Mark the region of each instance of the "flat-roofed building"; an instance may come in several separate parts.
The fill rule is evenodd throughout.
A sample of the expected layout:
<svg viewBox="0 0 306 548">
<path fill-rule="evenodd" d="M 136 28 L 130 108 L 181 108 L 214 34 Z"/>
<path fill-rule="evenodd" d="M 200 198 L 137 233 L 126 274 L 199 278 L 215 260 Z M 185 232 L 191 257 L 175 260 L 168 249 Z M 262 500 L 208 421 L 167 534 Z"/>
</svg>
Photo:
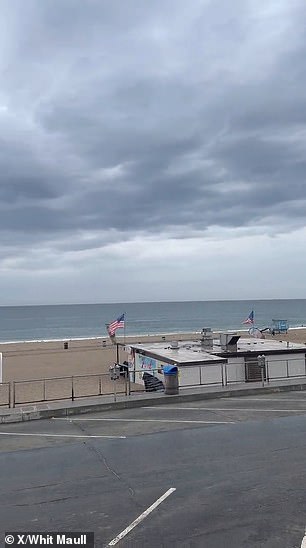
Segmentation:
<svg viewBox="0 0 306 548">
<path fill-rule="evenodd" d="M 161 379 L 163 378 L 163 366 L 168 365 L 177 365 L 179 372 L 179 383 L 180 387 L 215 384 L 226 385 L 232 383 L 237 383 L 257 381 L 263 378 L 267 381 L 273 380 L 306 376 L 305 358 L 306 354 L 306 345 L 265 339 L 245 338 L 231 332 L 221 333 L 218 339 L 206 332 L 199 340 L 164 342 L 160 342 L 141 344 L 131 344 L 129 348 L 129 369 L 132 373 L 132 377 L 137 383 L 142 382 L 142 375 L 144 371 L 149 372 Z M 262 372 L 258 358 L 263 356 L 264 367 Z"/>
</svg>

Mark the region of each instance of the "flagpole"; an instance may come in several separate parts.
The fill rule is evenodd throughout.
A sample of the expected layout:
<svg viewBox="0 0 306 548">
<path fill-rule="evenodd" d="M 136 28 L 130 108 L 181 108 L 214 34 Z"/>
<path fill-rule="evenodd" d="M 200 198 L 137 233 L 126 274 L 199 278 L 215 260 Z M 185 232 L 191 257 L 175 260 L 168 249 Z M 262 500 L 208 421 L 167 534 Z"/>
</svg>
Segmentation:
<svg viewBox="0 0 306 548">
<path fill-rule="evenodd" d="M 120 316 L 115 320 L 109 324 L 106 324 L 107 331 L 110 338 L 113 344 L 116 345 L 116 363 L 119 363 L 120 359 L 119 352 L 119 344 L 123 345 L 122 344 L 122 343 L 117 342 L 115 334 L 116 330 L 120 327 L 120 328 L 124 327 L 124 342 L 125 340 L 125 315 L 123 314 Z M 110 331 L 110 327 L 111 325 L 111 329 Z M 123 322 L 123 327 L 122 325 Z"/>
<path fill-rule="evenodd" d="M 124 312 L 124 347 L 126 343 L 126 312 Z"/>
</svg>

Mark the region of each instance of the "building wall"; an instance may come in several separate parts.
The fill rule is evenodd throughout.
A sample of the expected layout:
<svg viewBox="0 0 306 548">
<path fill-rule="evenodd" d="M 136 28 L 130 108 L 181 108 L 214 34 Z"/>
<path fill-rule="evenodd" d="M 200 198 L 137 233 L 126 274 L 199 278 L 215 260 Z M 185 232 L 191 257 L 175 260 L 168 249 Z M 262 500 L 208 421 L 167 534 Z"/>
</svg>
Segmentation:
<svg viewBox="0 0 306 548">
<path fill-rule="evenodd" d="M 215 364 L 211 365 L 178 366 L 179 376 L 179 386 L 181 387 L 194 386 L 202 384 L 222 384 L 222 364 Z M 164 376 L 162 372 L 163 366 L 170 365 L 166 362 L 145 356 L 140 353 L 135 353 L 135 382 L 143 384 L 142 376 L 144 371 L 150 372 L 155 376 L 164 382 Z"/>
<path fill-rule="evenodd" d="M 230 384 L 230 383 L 243 382 L 245 381 L 245 361 L 244 357 L 231 357 L 229 356 L 228 360 L 228 364 L 225 365 L 227 383 Z"/>
<path fill-rule="evenodd" d="M 298 376 L 303 376 L 306 374 L 305 367 L 305 355 L 298 353 L 296 354 L 289 354 L 271 355 L 267 356 L 266 361 L 266 367 L 269 378 L 271 380 L 278 378 L 282 378 Z"/>
<path fill-rule="evenodd" d="M 200 365 L 184 366 L 178 367 L 179 371 L 179 386 L 182 387 L 215 384 L 227 384 L 245 382 L 245 360 L 244 356 L 229 356 L 227 364 Z M 305 354 L 296 353 L 290 354 L 285 353 L 277 355 L 268 355 L 266 358 L 266 367 L 269 380 L 291 377 L 306 376 L 305 358 Z M 135 353 L 135 382 L 143 384 L 142 375 L 144 371 L 150 372 L 164 382 L 164 377 L 162 371 L 163 365 L 170 365 L 163 361 L 159 360 Z"/>
<path fill-rule="evenodd" d="M 144 384 L 142 377 L 144 371 L 151 373 L 162 381 L 164 381 L 164 377 L 162 371 L 163 365 L 170 365 L 164 361 L 158 360 L 154 358 L 148 357 L 136 352 L 134 361 L 135 367 L 135 382 L 137 383 Z"/>
<path fill-rule="evenodd" d="M 223 369 L 223 364 L 215 364 L 213 365 L 204 365 L 199 367 L 201 376 L 200 379 L 201 382 L 198 384 L 222 384 L 223 380 L 223 374 L 222 367 Z"/>
<path fill-rule="evenodd" d="M 200 383 L 200 367 L 189 366 L 187 367 L 180 367 L 179 370 L 179 385 L 180 387 L 189 386 L 199 385 Z"/>
</svg>

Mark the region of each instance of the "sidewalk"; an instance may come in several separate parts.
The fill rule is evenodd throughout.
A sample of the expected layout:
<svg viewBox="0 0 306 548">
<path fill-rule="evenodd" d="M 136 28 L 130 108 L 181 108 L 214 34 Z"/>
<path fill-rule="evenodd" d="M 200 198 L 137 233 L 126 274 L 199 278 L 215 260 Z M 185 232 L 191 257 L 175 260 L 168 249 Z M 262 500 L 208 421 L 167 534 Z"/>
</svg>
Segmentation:
<svg viewBox="0 0 306 548">
<path fill-rule="evenodd" d="M 170 396 L 160 392 L 154 393 L 135 393 L 130 396 L 117 395 L 115 403 L 114 399 L 114 395 L 89 398 L 84 398 L 73 401 L 50 402 L 19 406 L 19 407 L 8 409 L 0 408 L 0 424 L 21 422 L 30 420 L 45 419 L 56 417 L 60 417 L 107 410 L 141 407 L 144 405 L 161 405 L 199 400 L 216 399 L 216 398 L 236 396 L 245 396 L 255 394 L 272 393 L 294 391 L 306 391 L 306 379 L 287 379 L 287 380 L 265 383 L 264 388 L 260 382 L 247 384 L 229 385 L 225 387 L 217 386 L 194 387 L 185 389 L 181 389 L 179 394 Z"/>
</svg>

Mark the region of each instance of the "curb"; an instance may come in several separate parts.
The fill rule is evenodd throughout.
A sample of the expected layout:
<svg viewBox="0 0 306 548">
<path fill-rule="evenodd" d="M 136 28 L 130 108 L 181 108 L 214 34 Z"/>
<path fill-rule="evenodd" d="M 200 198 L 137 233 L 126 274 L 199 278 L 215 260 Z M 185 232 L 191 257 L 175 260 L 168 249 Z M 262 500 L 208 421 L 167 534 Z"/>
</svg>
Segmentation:
<svg viewBox="0 0 306 548">
<path fill-rule="evenodd" d="M 0 415 L 0 424 L 25 422 L 30 420 L 49 419 L 55 417 L 64 417 L 95 412 L 107 411 L 117 409 L 123 409 L 136 408 L 146 406 L 165 405 L 175 403 L 215 399 L 236 396 L 246 396 L 254 394 L 268 394 L 295 391 L 306 391 L 306 383 L 299 383 L 294 385 L 287 385 L 270 387 L 242 388 L 220 391 L 204 393 L 199 393 L 157 396 L 153 398 L 144 398 L 136 400 L 129 400 L 123 401 L 91 404 L 86 402 L 81 403 L 77 406 L 38 410 L 32 411 L 22 411 L 13 413 L 9 413 Z"/>
</svg>

